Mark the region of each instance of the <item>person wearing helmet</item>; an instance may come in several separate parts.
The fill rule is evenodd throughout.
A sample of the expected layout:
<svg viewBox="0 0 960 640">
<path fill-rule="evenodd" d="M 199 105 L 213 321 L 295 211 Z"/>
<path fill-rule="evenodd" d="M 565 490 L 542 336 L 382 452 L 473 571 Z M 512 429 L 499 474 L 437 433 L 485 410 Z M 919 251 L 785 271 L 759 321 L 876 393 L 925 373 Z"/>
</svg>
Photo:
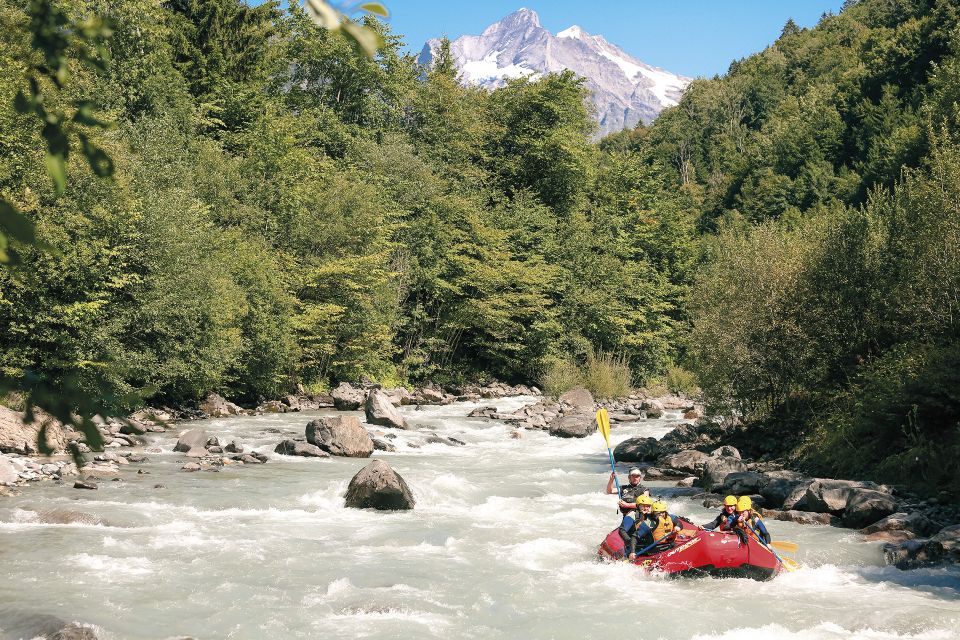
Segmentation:
<svg viewBox="0 0 960 640">
<path fill-rule="evenodd" d="M 760 517 L 752 508 L 752 499 L 748 496 L 741 496 L 737 503 L 737 516 L 736 525 L 748 533 L 752 533 L 759 536 L 768 546 L 771 541 L 771 537 Z"/>
<path fill-rule="evenodd" d="M 620 486 L 619 503 L 618 503 L 622 513 L 626 514 L 636 509 L 636 501 L 639 496 L 644 495 L 649 496 L 649 490 L 644 487 L 641 483 L 643 476 L 641 471 L 638 467 L 634 467 L 629 470 L 628 477 L 630 483 Z M 606 494 L 616 494 L 617 492 L 615 487 L 616 473 L 612 472 L 609 478 L 606 490 Z"/>
<path fill-rule="evenodd" d="M 625 516 L 619 530 L 620 536 L 624 540 L 626 553 L 629 560 L 635 560 L 638 547 L 642 549 L 653 543 L 653 530 L 658 523 L 652 512 L 653 500 L 647 495 L 640 495 L 635 502 L 637 510 Z"/>
<path fill-rule="evenodd" d="M 662 541 L 669 536 L 680 531 L 682 527 L 678 518 L 672 515 L 667 512 L 667 505 L 663 500 L 658 500 L 653 503 L 651 510 L 656 523 L 653 529 L 652 536 L 654 541 Z"/>
<path fill-rule="evenodd" d="M 732 529 L 736 521 L 737 517 L 736 509 L 737 507 L 737 497 L 733 495 L 729 495 L 724 498 L 722 509 L 713 521 L 703 525 L 702 528 L 706 530 L 714 530 L 719 527 L 719 531 L 728 531 Z"/>
</svg>

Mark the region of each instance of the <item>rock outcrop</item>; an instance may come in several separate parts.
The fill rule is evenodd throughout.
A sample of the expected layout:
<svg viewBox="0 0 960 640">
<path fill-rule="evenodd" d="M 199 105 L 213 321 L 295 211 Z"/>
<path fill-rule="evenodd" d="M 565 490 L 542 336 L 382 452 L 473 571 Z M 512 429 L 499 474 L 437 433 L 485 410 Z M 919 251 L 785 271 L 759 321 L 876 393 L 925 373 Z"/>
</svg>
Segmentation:
<svg viewBox="0 0 960 640">
<path fill-rule="evenodd" d="M 325 416 L 309 422 L 306 426 L 305 434 L 308 442 L 316 446 L 334 456 L 357 457 L 365 458 L 370 456 L 374 449 L 373 442 L 368 432 L 355 416 Z"/>
<path fill-rule="evenodd" d="M 342 411 L 350 411 L 359 409 L 364 404 L 365 392 L 363 389 L 354 387 L 350 384 L 346 382 L 342 382 L 330 393 L 335 409 Z"/>
<path fill-rule="evenodd" d="M 59 422 L 50 417 L 39 414 L 34 422 L 29 424 L 24 422 L 22 413 L 0 406 L 0 452 L 7 453 L 15 453 L 23 455 L 31 455 L 39 453 L 37 445 L 37 437 L 42 425 L 47 424 L 46 437 L 46 443 L 55 453 L 63 453 L 71 439 L 76 439 L 78 435 L 62 426 Z"/>
<path fill-rule="evenodd" d="M 203 402 L 200 403 L 199 407 L 201 411 L 214 418 L 222 418 L 245 413 L 243 409 L 237 405 L 227 400 L 218 394 L 214 393 L 210 393 Z"/>
<path fill-rule="evenodd" d="M 345 506 L 355 508 L 370 508 L 380 510 L 405 510 L 412 509 L 415 504 L 414 498 L 407 484 L 401 476 L 397 473 L 385 462 L 381 460 L 374 460 L 355 475 L 350 481 L 345 498 Z"/>
<path fill-rule="evenodd" d="M 364 407 L 367 422 L 376 425 L 401 429 L 408 429 L 407 422 L 393 404 L 388 396 L 382 390 L 374 389 L 367 396 Z"/>
</svg>

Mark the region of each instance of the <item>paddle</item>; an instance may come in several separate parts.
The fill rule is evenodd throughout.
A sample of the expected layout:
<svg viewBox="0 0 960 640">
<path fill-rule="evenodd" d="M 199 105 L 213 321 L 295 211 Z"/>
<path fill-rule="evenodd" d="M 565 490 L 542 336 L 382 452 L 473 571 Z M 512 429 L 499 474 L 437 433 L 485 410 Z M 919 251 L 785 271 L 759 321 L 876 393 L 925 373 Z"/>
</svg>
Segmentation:
<svg viewBox="0 0 960 640">
<path fill-rule="evenodd" d="M 637 556 L 643 555 L 648 551 L 653 548 L 660 543 L 670 537 L 675 535 L 676 532 L 671 532 L 660 538 L 660 539 L 656 540 L 651 544 L 642 550 L 636 553 Z"/>
<path fill-rule="evenodd" d="M 796 543 L 785 541 L 771 541 L 769 545 L 784 552 L 795 552 L 798 550 L 798 546 Z"/>
<path fill-rule="evenodd" d="M 748 521 L 746 524 L 754 534 L 759 542 L 772 553 L 779 562 L 789 571 L 795 571 L 800 568 L 799 564 L 792 560 L 783 558 L 773 550 L 773 548 L 765 542 L 763 538 Z"/>
<path fill-rule="evenodd" d="M 621 494 L 619 482 L 616 476 L 616 470 L 609 439 L 610 427 L 608 411 L 604 408 L 600 408 L 596 413 L 596 421 L 600 432 L 603 436 L 607 446 L 610 464 L 614 475 L 614 479 L 617 489 L 618 496 Z"/>
</svg>

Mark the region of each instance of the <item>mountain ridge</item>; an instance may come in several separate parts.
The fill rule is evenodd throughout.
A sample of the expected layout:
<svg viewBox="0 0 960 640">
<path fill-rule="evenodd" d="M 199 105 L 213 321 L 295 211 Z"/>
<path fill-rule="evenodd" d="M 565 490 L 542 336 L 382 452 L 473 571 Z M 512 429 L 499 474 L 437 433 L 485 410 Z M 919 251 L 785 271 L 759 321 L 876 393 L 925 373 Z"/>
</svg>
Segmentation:
<svg viewBox="0 0 960 640">
<path fill-rule="evenodd" d="M 489 26 L 479 35 L 464 35 L 451 42 L 451 53 L 464 82 L 492 89 L 504 85 L 509 78 L 528 77 L 534 78 L 568 69 L 584 77 L 592 94 L 600 136 L 633 127 L 639 122 L 647 124 L 653 121 L 663 108 L 676 105 L 691 79 L 642 62 L 608 41 L 601 35 L 592 35 L 576 24 L 554 35 L 540 24 L 539 15 L 531 9 L 521 8 Z M 418 58 L 420 64 L 431 65 L 440 46 L 441 39 L 431 39 L 424 46 Z"/>
</svg>

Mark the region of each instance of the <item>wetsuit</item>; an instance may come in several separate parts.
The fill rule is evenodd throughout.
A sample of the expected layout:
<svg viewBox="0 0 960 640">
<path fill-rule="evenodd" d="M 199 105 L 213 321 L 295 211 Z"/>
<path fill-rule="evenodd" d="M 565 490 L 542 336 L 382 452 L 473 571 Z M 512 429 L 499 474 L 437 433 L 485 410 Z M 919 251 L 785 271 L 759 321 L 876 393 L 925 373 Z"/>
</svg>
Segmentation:
<svg viewBox="0 0 960 640">
<path fill-rule="evenodd" d="M 749 531 L 751 527 L 762 539 L 768 546 L 771 541 L 771 537 L 764 524 L 760 516 L 752 512 L 750 518 L 743 524 Z"/>
<path fill-rule="evenodd" d="M 728 513 L 723 509 L 712 522 L 702 525 L 703 530 L 713 530 L 718 528 L 722 531 L 730 530 L 736 520 L 736 513 Z"/>
<path fill-rule="evenodd" d="M 619 533 L 625 544 L 625 552 L 627 555 L 634 554 L 639 550 L 646 548 L 654 542 L 653 531 L 657 524 L 656 518 L 651 514 L 644 514 L 636 512 L 637 519 L 636 520 L 630 515 L 624 517 L 623 521 L 619 529 Z"/>
</svg>

